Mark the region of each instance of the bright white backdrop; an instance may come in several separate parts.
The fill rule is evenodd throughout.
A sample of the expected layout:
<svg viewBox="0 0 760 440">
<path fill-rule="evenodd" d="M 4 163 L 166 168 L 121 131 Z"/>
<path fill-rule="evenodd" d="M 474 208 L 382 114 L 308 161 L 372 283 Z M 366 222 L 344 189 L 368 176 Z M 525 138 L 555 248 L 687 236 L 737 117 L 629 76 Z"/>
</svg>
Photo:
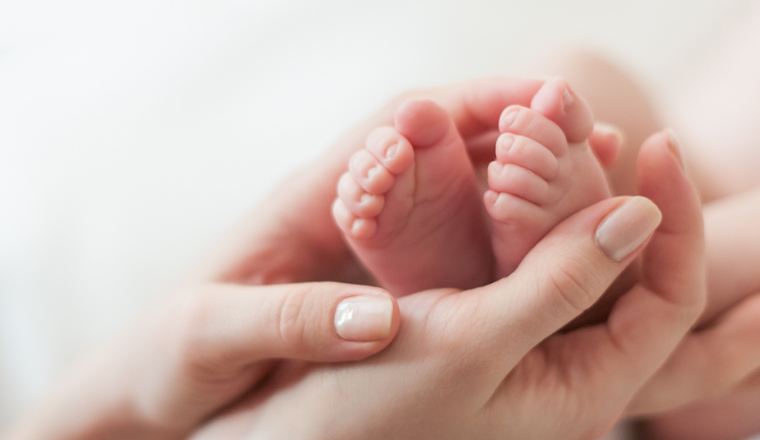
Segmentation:
<svg viewBox="0 0 760 440">
<path fill-rule="evenodd" d="M 317 156 L 339 134 L 399 92 L 485 75 L 517 73 L 533 55 L 562 43 L 596 48 L 627 66 L 662 96 L 667 96 L 698 59 L 715 48 L 720 36 L 750 8 L 751 0 L 640 0 L 636 2 L 539 0 L 385 1 L 381 2 L 281 0 L 158 1 L 138 0 L 129 2 L 0 0 L 0 429 L 20 413 L 84 352 L 105 341 L 168 290 L 223 231 L 282 179 Z"/>
</svg>

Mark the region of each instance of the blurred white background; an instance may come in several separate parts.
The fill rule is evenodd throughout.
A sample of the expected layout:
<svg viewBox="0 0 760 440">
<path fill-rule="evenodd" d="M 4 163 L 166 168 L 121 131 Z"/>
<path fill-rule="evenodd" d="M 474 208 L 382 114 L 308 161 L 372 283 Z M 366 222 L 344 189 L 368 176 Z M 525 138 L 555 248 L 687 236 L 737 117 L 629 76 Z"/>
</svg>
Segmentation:
<svg viewBox="0 0 760 440">
<path fill-rule="evenodd" d="M 516 74 L 534 55 L 558 45 L 573 44 L 597 49 L 623 64 L 654 89 L 656 97 L 668 97 L 703 55 L 715 50 L 720 39 L 753 5 L 751 0 L 640 0 L 635 2 L 539 0 L 385 1 L 381 2 L 281 0 L 156 1 L 134 0 L 129 2 L 0 0 L 0 431 L 85 352 L 106 341 L 169 290 L 220 235 L 282 179 L 320 154 L 338 135 L 399 92 L 485 75 Z"/>
</svg>

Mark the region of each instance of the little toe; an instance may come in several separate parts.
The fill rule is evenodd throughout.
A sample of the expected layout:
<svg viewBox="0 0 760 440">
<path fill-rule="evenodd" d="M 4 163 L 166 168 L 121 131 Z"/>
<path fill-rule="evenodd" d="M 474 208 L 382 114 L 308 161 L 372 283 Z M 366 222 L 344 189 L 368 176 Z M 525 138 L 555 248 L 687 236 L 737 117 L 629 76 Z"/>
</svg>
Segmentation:
<svg viewBox="0 0 760 440">
<path fill-rule="evenodd" d="M 499 123 L 499 129 L 501 133 L 510 133 L 526 137 L 532 139 L 548 148 L 555 156 L 561 156 L 568 149 L 568 145 L 565 135 L 559 126 L 536 111 L 519 106 L 512 105 L 506 108 L 502 114 Z"/>
<path fill-rule="evenodd" d="M 393 127 L 381 127 L 372 131 L 367 139 L 366 145 L 369 152 L 393 174 L 397 175 L 407 170 L 414 163 L 414 151 L 410 142 Z"/>
<path fill-rule="evenodd" d="M 346 236 L 352 239 L 359 240 L 367 239 L 373 236 L 377 229 L 377 222 L 375 218 L 362 218 L 357 216 L 351 212 L 342 200 L 339 198 L 334 201 L 332 208 L 333 217 L 336 223 Z"/>
<path fill-rule="evenodd" d="M 338 197 L 352 213 L 362 218 L 375 217 L 381 212 L 384 205 L 384 196 L 371 194 L 363 189 L 349 173 L 344 173 L 341 177 L 338 184 Z"/>
<path fill-rule="evenodd" d="M 531 225 L 543 223 L 545 215 L 544 209 L 520 197 L 504 192 L 500 192 L 489 190 L 484 193 L 483 199 L 486 209 L 492 219 L 499 223 L 493 226 L 503 229 L 506 228 L 513 234 L 515 230 L 519 230 L 527 225 Z M 496 234 L 497 238 L 504 234 Z"/>
<path fill-rule="evenodd" d="M 549 184 L 543 179 L 528 169 L 512 164 L 504 164 L 494 161 L 489 164 L 488 169 L 488 182 L 490 190 L 500 193 L 507 193 L 524 199 L 529 202 L 540 206 L 546 203 L 549 197 Z"/>
<path fill-rule="evenodd" d="M 349 162 L 349 172 L 361 188 L 369 193 L 378 195 L 386 193 L 393 186 L 395 178 L 391 172 L 372 154 L 366 150 L 360 150 L 353 155 Z"/>
<path fill-rule="evenodd" d="M 496 160 L 503 164 L 511 163 L 527 169 L 546 180 L 552 180 L 559 174 L 559 163 L 556 156 L 547 148 L 532 139 L 522 136 L 515 135 L 510 133 L 506 133 L 499 136 L 496 143 Z"/>
</svg>

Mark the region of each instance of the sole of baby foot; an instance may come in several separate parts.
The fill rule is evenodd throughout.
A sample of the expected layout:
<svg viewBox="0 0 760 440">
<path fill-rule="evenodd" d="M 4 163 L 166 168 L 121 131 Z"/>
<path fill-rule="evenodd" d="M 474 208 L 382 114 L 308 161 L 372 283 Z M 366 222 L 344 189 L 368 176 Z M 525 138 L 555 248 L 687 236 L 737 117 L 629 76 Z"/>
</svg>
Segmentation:
<svg viewBox="0 0 760 440">
<path fill-rule="evenodd" d="M 462 140 L 446 111 L 431 100 L 414 100 L 404 104 L 395 112 L 394 127 L 379 127 L 368 136 L 366 149 L 358 152 L 351 159 L 348 172 L 339 180 L 338 197 L 333 206 L 334 217 L 352 250 L 385 288 L 398 296 L 431 288 L 450 287 L 465 289 L 485 284 L 491 280 L 493 263 L 486 222 L 473 169 Z"/>
</svg>

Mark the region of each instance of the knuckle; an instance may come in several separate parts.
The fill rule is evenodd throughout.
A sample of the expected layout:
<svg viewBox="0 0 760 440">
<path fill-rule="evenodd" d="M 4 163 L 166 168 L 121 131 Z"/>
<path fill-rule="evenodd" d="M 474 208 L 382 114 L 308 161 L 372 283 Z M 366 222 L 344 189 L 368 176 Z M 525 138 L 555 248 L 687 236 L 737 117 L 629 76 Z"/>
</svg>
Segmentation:
<svg viewBox="0 0 760 440">
<path fill-rule="evenodd" d="M 216 371 L 227 363 L 221 350 L 216 349 L 213 336 L 214 331 L 212 321 L 214 306 L 213 296 L 205 288 L 198 288 L 184 297 L 183 302 L 175 319 L 174 330 L 175 343 L 173 345 L 175 351 L 174 355 L 177 360 L 192 377 L 203 378 Z"/>
<path fill-rule="evenodd" d="M 307 348 L 318 330 L 311 324 L 313 315 L 318 312 L 318 302 L 310 287 L 305 285 L 296 285 L 282 297 L 278 313 L 274 320 L 279 339 L 288 351 L 302 351 Z"/>
<path fill-rule="evenodd" d="M 597 296 L 595 290 L 596 283 L 590 279 L 591 275 L 587 265 L 577 258 L 575 259 L 562 259 L 562 262 L 552 262 L 552 267 L 547 271 L 548 275 L 546 279 L 551 285 L 551 291 L 574 313 L 578 314 L 584 311 L 594 303 Z"/>
</svg>

